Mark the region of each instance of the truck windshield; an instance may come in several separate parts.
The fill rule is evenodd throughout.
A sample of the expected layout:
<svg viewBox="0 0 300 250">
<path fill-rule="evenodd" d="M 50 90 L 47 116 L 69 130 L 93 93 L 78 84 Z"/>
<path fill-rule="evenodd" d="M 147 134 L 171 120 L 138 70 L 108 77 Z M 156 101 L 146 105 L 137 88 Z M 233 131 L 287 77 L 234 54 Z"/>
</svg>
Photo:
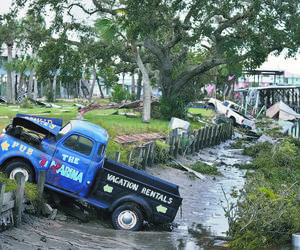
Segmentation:
<svg viewBox="0 0 300 250">
<path fill-rule="evenodd" d="M 57 136 L 56 135 L 56 139 L 57 141 L 70 131 L 72 127 L 71 123 L 67 123 L 59 132 Z"/>
</svg>

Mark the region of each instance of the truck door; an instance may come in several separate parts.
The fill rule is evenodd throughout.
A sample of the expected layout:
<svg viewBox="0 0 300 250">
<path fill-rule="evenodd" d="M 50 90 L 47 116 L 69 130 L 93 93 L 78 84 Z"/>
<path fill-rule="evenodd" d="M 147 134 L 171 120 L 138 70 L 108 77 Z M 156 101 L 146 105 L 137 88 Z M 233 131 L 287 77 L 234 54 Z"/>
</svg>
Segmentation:
<svg viewBox="0 0 300 250">
<path fill-rule="evenodd" d="M 60 142 L 58 144 L 50 165 L 47 172 L 46 179 L 46 183 L 71 192 L 74 193 L 79 193 L 83 187 L 83 183 L 91 161 L 92 157 L 92 152 L 94 147 L 94 143 L 92 140 L 77 134 L 73 134 Z"/>
</svg>

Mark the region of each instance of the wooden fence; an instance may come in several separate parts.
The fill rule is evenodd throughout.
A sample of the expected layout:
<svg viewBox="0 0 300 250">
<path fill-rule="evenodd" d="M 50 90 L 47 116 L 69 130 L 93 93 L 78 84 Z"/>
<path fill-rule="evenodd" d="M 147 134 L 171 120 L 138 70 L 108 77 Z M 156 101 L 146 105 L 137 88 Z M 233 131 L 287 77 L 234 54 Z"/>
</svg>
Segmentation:
<svg viewBox="0 0 300 250">
<path fill-rule="evenodd" d="M 25 176 L 21 173 L 17 173 L 16 176 L 17 187 L 15 190 L 5 193 L 5 188 L 7 184 L 0 182 L 0 226 L 13 225 L 17 227 L 21 225 L 22 214 L 24 210 L 24 204 L 25 200 L 24 196 L 25 180 Z M 39 196 L 37 202 L 40 202 L 43 194 L 44 185 L 45 181 L 46 171 L 40 171 L 39 178 L 37 186 L 38 194 Z M 41 206 L 38 207 L 41 208 Z"/>
<path fill-rule="evenodd" d="M 208 147 L 218 145 L 228 139 L 232 138 L 233 132 L 233 128 L 232 124 L 229 120 L 228 122 L 217 125 L 207 126 L 202 128 L 198 130 L 195 130 L 187 134 L 179 134 L 179 130 L 176 129 L 171 132 L 166 140 L 167 146 L 168 144 L 167 150 L 156 150 L 156 142 L 150 142 L 146 143 L 141 146 L 136 147 L 128 153 L 128 161 L 127 165 L 131 166 L 136 168 L 143 169 L 147 166 L 151 166 L 154 162 L 159 163 L 162 158 L 160 154 L 167 154 L 169 158 L 178 158 L 179 155 L 184 156 L 188 154 L 193 154 L 194 152 L 198 152 L 202 149 Z M 119 151 L 116 154 L 115 160 L 118 161 L 120 156 Z"/>
</svg>

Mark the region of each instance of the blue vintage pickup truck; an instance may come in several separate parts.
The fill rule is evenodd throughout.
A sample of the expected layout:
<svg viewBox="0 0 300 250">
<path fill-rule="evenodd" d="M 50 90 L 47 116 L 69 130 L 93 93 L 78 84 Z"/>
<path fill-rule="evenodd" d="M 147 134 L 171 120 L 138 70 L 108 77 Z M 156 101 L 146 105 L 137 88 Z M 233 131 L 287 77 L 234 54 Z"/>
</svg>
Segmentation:
<svg viewBox="0 0 300 250">
<path fill-rule="evenodd" d="M 0 137 L 0 169 L 13 179 L 18 172 L 23 172 L 27 181 L 32 182 L 37 182 L 40 171 L 46 171 L 46 188 L 50 189 L 68 196 L 88 203 L 96 207 L 110 212 L 113 227 L 117 229 L 135 231 L 141 229 L 144 221 L 151 223 L 169 223 L 173 221 L 182 202 L 178 186 L 107 158 L 104 156 L 109 136 L 106 130 L 94 124 L 79 120 L 73 120 L 63 126 L 63 120 L 21 114 L 17 114 L 12 121 L 4 130 Z"/>
</svg>

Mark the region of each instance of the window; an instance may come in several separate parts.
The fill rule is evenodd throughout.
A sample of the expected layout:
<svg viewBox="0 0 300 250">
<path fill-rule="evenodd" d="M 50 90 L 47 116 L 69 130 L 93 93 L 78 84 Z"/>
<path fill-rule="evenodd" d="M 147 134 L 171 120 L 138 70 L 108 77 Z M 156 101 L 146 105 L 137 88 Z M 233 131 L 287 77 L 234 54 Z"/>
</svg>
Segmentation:
<svg viewBox="0 0 300 250">
<path fill-rule="evenodd" d="M 97 156 L 102 157 L 104 153 L 105 147 L 106 146 L 102 144 L 101 146 L 100 144 L 98 151 Z"/>
<path fill-rule="evenodd" d="M 230 103 L 226 101 L 222 104 L 227 107 L 229 104 Z"/>
<path fill-rule="evenodd" d="M 58 135 L 56 137 L 57 141 L 70 131 L 72 127 L 71 123 L 66 124 L 61 130 L 60 130 Z"/>
<path fill-rule="evenodd" d="M 77 135 L 72 135 L 64 142 L 63 146 L 72 150 L 85 155 L 88 156 L 90 155 L 93 148 L 93 142 L 90 140 L 84 137 Z"/>
</svg>

